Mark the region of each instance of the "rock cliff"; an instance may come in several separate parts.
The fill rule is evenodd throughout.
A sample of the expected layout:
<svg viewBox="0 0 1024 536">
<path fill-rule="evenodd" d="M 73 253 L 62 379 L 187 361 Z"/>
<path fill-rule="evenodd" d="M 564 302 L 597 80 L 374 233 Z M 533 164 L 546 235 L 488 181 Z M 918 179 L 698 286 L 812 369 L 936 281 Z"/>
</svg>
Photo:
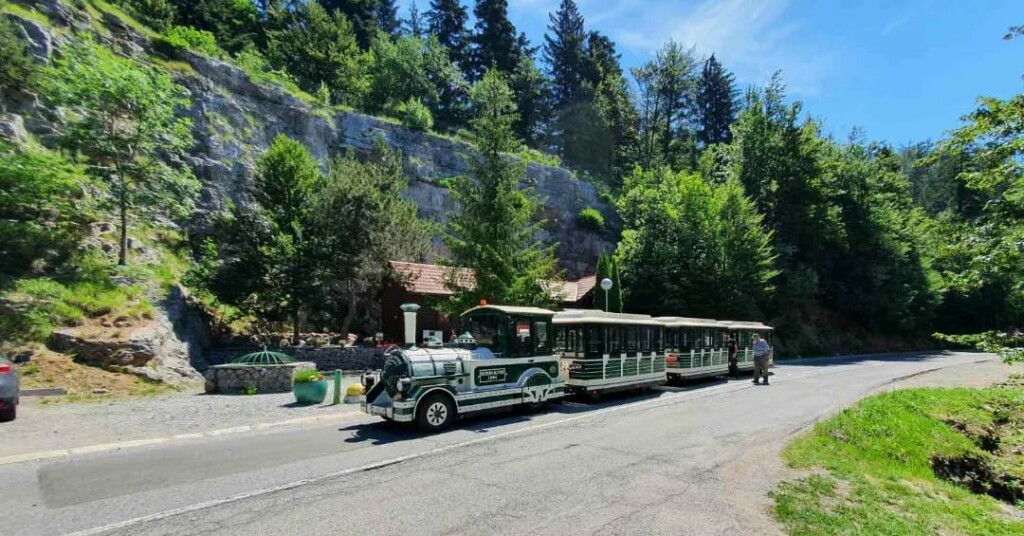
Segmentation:
<svg viewBox="0 0 1024 536">
<path fill-rule="evenodd" d="M 254 160 L 279 132 L 301 141 L 323 162 L 331 155 L 344 150 L 367 153 L 378 138 L 401 151 L 410 181 L 406 194 L 418 204 L 421 216 L 440 221 L 457 209 L 441 179 L 467 174 L 473 149 L 469 144 L 439 136 L 413 131 L 384 119 L 351 112 L 316 109 L 278 87 L 254 84 L 240 69 L 220 61 L 186 52 L 185 57 L 196 73 L 179 76 L 179 81 L 192 92 L 193 106 L 190 111 L 195 123 L 196 144 L 190 163 L 205 184 L 199 208 L 206 211 L 222 210 L 227 200 L 245 204 Z M 529 162 L 525 182 L 532 185 L 544 200 L 546 224 L 541 240 L 559 243 L 558 255 L 569 276 L 592 274 L 598 253 L 612 247 L 611 238 L 577 226 L 575 217 L 583 208 L 592 207 L 601 210 L 611 221 L 611 210 L 599 197 L 595 186 L 578 180 L 569 170 Z M 444 255 L 440 245 L 435 243 L 435 252 Z"/>
</svg>

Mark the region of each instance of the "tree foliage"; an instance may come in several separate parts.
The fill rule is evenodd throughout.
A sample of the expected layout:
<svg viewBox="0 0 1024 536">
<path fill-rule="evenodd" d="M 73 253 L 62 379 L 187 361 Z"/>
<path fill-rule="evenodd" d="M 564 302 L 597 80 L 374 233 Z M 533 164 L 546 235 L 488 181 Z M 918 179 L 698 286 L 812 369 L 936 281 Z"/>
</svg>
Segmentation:
<svg viewBox="0 0 1024 536">
<path fill-rule="evenodd" d="M 453 311 L 461 311 L 485 298 L 491 303 L 549 306 L 554 301 L 546 283 L 556 277 L 556 262 L 551 245 L 543 245 L 535 238 L 541 226 L 537 219 L 540 205 L 533 190 L 520 184 L 525 177 L 525 162 L 508 159 L 505 154 L 513 151 L 520 145 L 514 134 L 515 110 L 512 92 L 497 71 L 491 69 L 472 89 L 472 103 L 475 117 L 471 122 L 478 148 L 478 155 L 472 159 L 470 177 L 458 177 L 451 190 L 460 212 L 450 217 L 444 240 L 450 251 L 450 266 L 471 269 L 475 275 L 475 286 L 468 287 L 452 273 L 446 282 L 455 294 L 449 306 Z"/>
<path fill-rule="evenodd" d="M 318 163 L 301 143 L 280 134 L 257 164 L 252 193 L 256 204 L 250 207 L 233 206 L 229 217 L 220 224 L 220 253 L 224 260 L 220 266 L 199 279 L 220 299 L 265 322 L 290 322 L 293 340 L 298 341 L 303 322 L 347 333 L 360 308 L 365 309 L 381 286 L 390 259 L 418 259 L 427 245 L 431 227 L 417 219 L 415 205 L 401 196 L 406 184 L 402 174 L 400 156 L 380 145 L 366 163 L 349 156 L 333 159 L 325 176 Z"/>
<path fill-rule="evenodd" d="M 734 182 L 716 186 L 704 181 L 699 175 L 683 172 L 675 173 L 664 167 L 652 171 L 639 170 L 627 179 L 618 204 L 625 228 L 615 257 L 621 267 L 627 310 L 657 315 L 680 315 L 729 318 L 758 318 L 773 288 L 773 280 L 778 273 L 774 267 L 775 257 L 771 245 L 771 234 L 763 229 L 762 220 L 753 203 L 743 194 L 741 186 Z"/>
<path fill-rule="evenodd" d="M 321 5 L 315 2 L 304 2 L 293 8 L 275 12 L 275 29 L 270 32 L 268 59 L 274 68 L 288 71 L 302 89 L 310 93 L 317 92 L 321 84 L 326 84 L 334 100 L 339 103 L 356 104 L 360 101 L 368 89 L 365 60 L 360 53 L 351 23 L 339 13 L 328 14 Z"/>
<path fill-rule="evenodd" d="M 167 158 L 183 154 L 192 145 L 191 120 L 177 115 L 177 110 L 189 105 L 184 89 L 173 82 L 169 75 L 113 54 L 105 48 L 88 41 L 72 41 L 44 74 L 44 88 L 50 100 L 65 110 L 65 127 L 60 140 L 65 146 L 84 155 L 88 160 L 88 172 L 106 184 L 119 217 L 120 238 L 119 265 L 127 264 L 129 220 L 159 213 L 181 216 L 188 214 L 198 193 L 199 183 L 187 166 L 170 164 Z"/>
</svg>

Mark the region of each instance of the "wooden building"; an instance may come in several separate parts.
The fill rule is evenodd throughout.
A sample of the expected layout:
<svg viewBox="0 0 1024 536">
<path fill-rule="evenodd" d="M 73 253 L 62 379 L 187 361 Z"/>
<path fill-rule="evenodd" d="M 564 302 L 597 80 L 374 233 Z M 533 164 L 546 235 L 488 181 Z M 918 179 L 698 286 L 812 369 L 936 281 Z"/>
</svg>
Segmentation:
<svg viewBox="0 0 1024 536">
<path fill-rule="evenodd" d="M 385 289 L 381 305 L 381 317 L 382 330 L 385 341 L 398 344 L 403 343 L 403 318 L 399 306 L 404 303 L 415 303 L 421 306 L 417 319 L 417 342 L 421 344 L 424 331 L 441 332 L 444 341 L 448 340 L 454 326 L 450 318 L 436 310 L 434 304 L 449 298 L 452 294 L 445 284 L 445 278 L 448 268 L 438 265 L 391 261 L 391 267 L 407 282 L 403 284 L 391 284 Z M 553 286 L 553 293 L 557 294 L 563 309 L 589 309 L 595 304 L 594 297 L 596 285 L 596 276 L 587 276 L 575 281 L 560 282 Z M 467 269 L 458 269 L 457 276 L 468 285 L 472 285 L 474 280 L 472 272 Z"/>
</svg>

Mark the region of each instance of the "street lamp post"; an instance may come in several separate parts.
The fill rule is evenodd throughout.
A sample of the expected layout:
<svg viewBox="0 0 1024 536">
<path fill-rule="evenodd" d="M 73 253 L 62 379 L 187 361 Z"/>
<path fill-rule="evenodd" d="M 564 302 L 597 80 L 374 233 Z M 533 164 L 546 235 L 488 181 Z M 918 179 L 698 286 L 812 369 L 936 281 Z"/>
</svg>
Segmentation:
<svg viewBox="0 0 1024 536">
<path fill-rule="evenodd" d="M 609 303 L 608 292 L 613 288 L 613 282 L 608 278 L 603 278 L 600 283 L 600 287 L 604 290 L 605 294 L 605 308 L 606 312 L 610 312 L 609 309 Z"/>
</svg>

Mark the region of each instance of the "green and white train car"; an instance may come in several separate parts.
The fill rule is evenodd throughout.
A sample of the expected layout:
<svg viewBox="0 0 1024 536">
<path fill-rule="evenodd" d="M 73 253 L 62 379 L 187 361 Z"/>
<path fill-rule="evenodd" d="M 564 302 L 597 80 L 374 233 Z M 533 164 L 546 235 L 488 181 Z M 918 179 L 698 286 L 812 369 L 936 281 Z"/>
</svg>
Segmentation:
<svg viewBox="0 0 1024 536">
<path fill-rule="evenodd" d="M 523 405 L 535 409 L 564 396 L 564 383 L 559 373 L 559 359 L 553 353 L 552 311 L 531 307 L 484 305 L 465 312 L 461 318 L 461 335 L 456 346 L 448 347 L 420 348 L 412 344 L 391 349 L 387 354 L 383 371 L 364 374 L 362 382 L 366 390 L 360 403 L 364 412 L 397 422 L 415 422 L 425 431 L 437 431 L 450 427 L 461 415 L 497 408 Z M 416 305 L 404 305 L 406 341 L 414 341 Z"/>
<path fill-rule="evenodd" d="M 753 370 L 752 336 L 757 333 L 767 338 L 773 328 L 758 322 L 722 321 L 710 319 L 679 317 L 660 317 L 656 319 L 665 326 L 666 356 L 666 373 L 669 381 L 674 380 L 724 375 L 731 372 L 729 368 L 729 358 L 728 337 L 737 340 L 737 370 Z"/>
<path fill-rule="evenodd" d="M 664 325 L 647 315 L 610 313 L 598 310 L 568 310 L 557 313 L 554 318 L 555 352 L 561 359 L 561 372 L 568 394 L 584 394 L 595 396 L 607 392 L 646 388 L 665 383 Z"/>
</svg>

